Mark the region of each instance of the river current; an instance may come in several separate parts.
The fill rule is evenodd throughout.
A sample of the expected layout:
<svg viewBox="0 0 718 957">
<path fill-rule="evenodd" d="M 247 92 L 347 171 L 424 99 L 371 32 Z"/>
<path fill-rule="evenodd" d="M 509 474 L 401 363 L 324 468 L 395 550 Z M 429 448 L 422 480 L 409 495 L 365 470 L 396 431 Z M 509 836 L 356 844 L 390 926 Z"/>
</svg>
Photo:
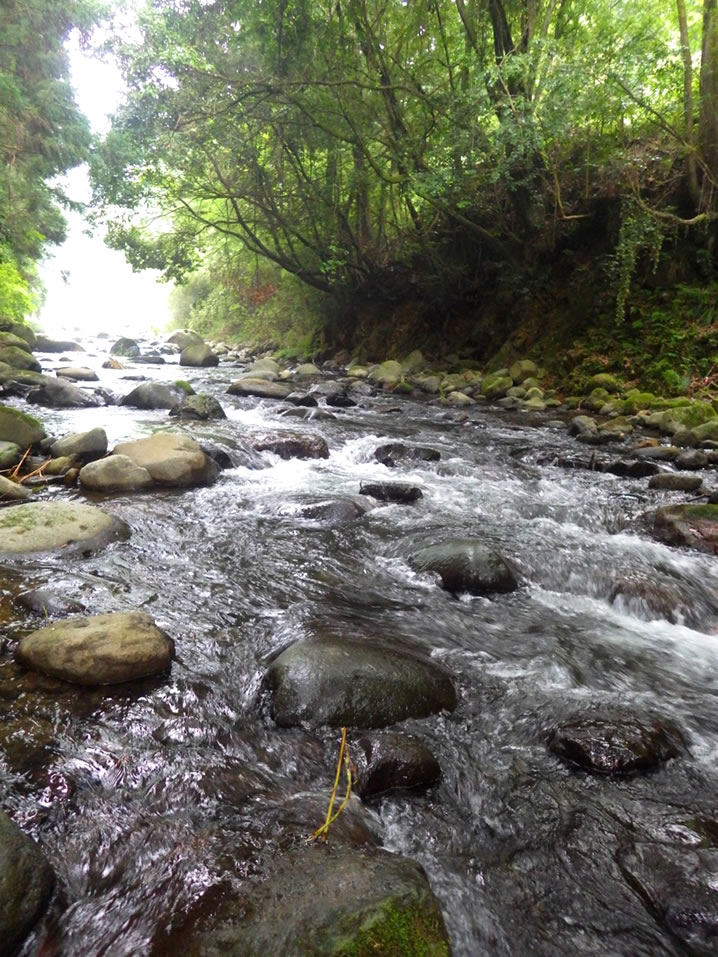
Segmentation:
<svg viewBox="0 0 718 957">
<path fill-rule="evenodd" d="M 718 749 L 718 562 L 711 556 L 668 547 L 651 539 L 640 518 L 648 509 L 686 496 L 649 491 L 647 481 L 549 464 L 578 448 L 562 429 L 546 426 L 547 418 L 480 407 L 457 411 L 409 397 L 357 396 L 360 405 L 320 419 L 281 418 L 282 402 L 225 395 L 241 368 L 179 369 L 176 364 L 101 371 L 109 342 L 93 341 L 71 363 L 95 366 L 104 386 L 121 396 L 135 386 L 128 373 L 169 381 L 180 377 L 217 396 L 229 417 L 221 422 L 178 424 L 166 414 L 112 406 L 83 410 L 34 410 L 56 436 L 103 426 L 112 445 L 168 426 L 240 453 L 211 488 L 101 496 L 53 486 L 42 494 L 94 502 L 131 525 L 131 538 L 87 559 L 55 557 L 4 563 L 0 570 L 3 654 L 0 660 L 1 770 L 3 808 L 41 845 L 58 876 L 63 898 L 24 946 L 23 957 L 127 957 L 182 954 L 172 935 L 216 885 L 248 872 L 296 794 L 329 787 L 337 754 L 338 732 L 276 728 L 257 701 L 269 656 L 292 641 L 322 633 L 417 643 L 454 674 L 461 700 L 455 712 L 401 725 L 431 746 L 443 769 L 441 782 L 424 793 L 392 794 L 367 807 L 366 814 L 385 847 L 420 861 L 442 906 L 455 955 L 652 955 L 718 952 L 711 933 L 688 938 L 666 920 L 655 900 L 692 898 L 718 887 L 717 753 Z M 18 639 L 43 623 L 15 603 L 18 592 L 43 585 L 94 613 L 144 609 L 176 640 L 177 657 L 168 678 L 85 691 L 22 671 L 11 658 Z M 655 714 L 679 726 L 688 744 L 684 753 L 649 774 L 623 779 L 592 776 L 563 765 L 545 746 L 549 731 L 563 718 L 595 708 Z M 480 538 L 497 549 L 520 575 L 519 590 L 491 598 L 453 596 L 410 568 L 406 558 L 416 547 L 456 536 Z M 348 525 L 330 527 L 302 516 L 301 505 L 358 493 L 362 481 L 403 481 L 421 487 L 424 498 L 412 505 L 380 505 Z M 331 449 L 328 460 L 283 460 L 265 452 L 261 463 L 240 454 L 250 436 L 278 429 L 322 434 Z M 609 601 L 616 580 L 637 575 L 678 589 L 683 599 L 672 622 L 653 618 L 640 604 Z M 387 440 L 433 446 L 441 460 L 388 470 L 372 453 Z M 707 900 L 705 925 L 717 926 L 718 903 Z"/>
</svg>

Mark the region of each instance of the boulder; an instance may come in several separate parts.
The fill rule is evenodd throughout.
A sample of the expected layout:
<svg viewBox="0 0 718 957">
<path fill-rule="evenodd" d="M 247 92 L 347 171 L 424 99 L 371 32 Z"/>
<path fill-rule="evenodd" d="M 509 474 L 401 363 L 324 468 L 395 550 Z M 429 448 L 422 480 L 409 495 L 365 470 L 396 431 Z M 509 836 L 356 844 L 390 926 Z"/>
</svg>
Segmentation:
<svg viewBox="0 0 718 957">
<path fill-rule="evenodd" d="M 596 422 L 592 417 L 584 415 L 578 415 L 571 419 L 568 426 L 568 433 L 575 436 L 590 435 L 596 435 L 598 431 L 598 427 Z"/>
<path fill-rule="evenodd" d="M 441 768 L 432 751 L 416 737 L 398 732 L 368 733 L 350 743 L 349 750 L 354 768 L 355 790 L 365 800 L 384 794 L 389 791 L 425 788 L 434 784 L 441 778 Z"/>
<path fill-rule="evenodd" d="M 295 957 L 367 957 L 371 955 L 449 957 L 450 945 L 439 904 L 420 865 L 404 857 L 376 848 L 355 849 L 331 844 L 327 845 L 290 846 L 274 857 L 271 875 L 243 886 L 241 895 L 226 893 L 218 906 L 186 937 L 182 938 L 175 952 L 187 957 L 206 957 L 288 955 Z"/>
<path fill-rule="evenodd" d="M 183 419 L 199 420 L 220 419 L 226 418 L 226 414 L 220 403 L 214 396 L 204 393 L 187 396 L 177 405 L 170 410 L 169 414 Z"/>
<path fill-rule="evenodd" d="M 219 365 L 219 357 L 205 343 L 189 344 L 183 348 L 180 357 L 180 366 L 191 367 L 213 367 Z"/>
<path fill-rule="evenodd" d="M 480 388 L 481 395 L 490 400 L 502 398 L 506 396 L 508 391 L 515 384 L 510 375 L 496 373 L 492 373 L 483 378 Z"/>
<path fill-rule="evenodd" d="M 412 554 L 409 559 L 410 566 L 420 572 L 434 572 L 440 576 L 442 587 L 451 592 L 467 592 L 476 595 L 511 592 L 519 586 L 515 574 L 500 555 L 478 539 L 454 539 L 423 548 Z"/>
<path fill-rule="evenodd" d="M 653 528 L 653 533 L 656 538 L 670 545 L 683 546 L 718 555 L 718 505 L 710 504 L 683 504 L 659 508 L 650 518 Z"/>
<path fill-rule="evenodd" d="M 149 354 L 144 354 L 134 357 L 134 361 L 138 364 L 142 364 L 157 365 L 166 364 L 166 359 L 161 355 L 153 353 Z"/>
<path fill-rule="evenodd" d="M 39 405 L 50 408 L 90 408 L 105 405 L 104 401 L 96 395 L 88 393 L 66 381 L 44 376 L 41 382 L 27 394 L 27 401 Z"/>
<path fill-rule="evenodd" d="M 286 399 L 292 390 L 285 385 L 259 378 L 251 377 L 247 377 L 238 380 L 232 383 L 227 389 L 227 393 L 232 395 L 249 396 L 254 396 L 262 398 L 281 399 Z"/>
<path fill-rule="evenodd" d="M 370 509 L 370 505 L 365 501 L 349 497 L 345 497 L 311 504 L 301 507 L 299 513 L 303 518 L 318 522 L 327 527 L 336 527 L 348 524 L 359 519 Z"/>
<path fill-rule="evenodd" d="M 318 406 L 317 399 L 312 395 L 308 393 L 292 392 L 286 396 L 286 401 L 290 402 L 294 406 L 314 408 Z"/>
<path fill-rule="evenodd" d="M 509 374 L 513 381 L 517 385 L 519 385 L 529 378 L 534 378 L 538 376 L 538 368 L 535 362 L 531 360 L 518 360 L 511 365 L 509 369 Z"/>
<path fill-rule="evenodd" d="M 676 468 L 690 471 L 694 471 L 706 468 L 709 463 L 708 455 L 704 452 L 698 449 L 683 450 L 675 459 L 674 462 Z"/>
<path fill-rule="evenodd" d="M 270 357 L 266 357 L 255 360 L 248 368 L 249 373 L 269 372 L 275 375 L 278 375 L 280 371 L 280 365 L 276 360 Z"/>
<path fill-rule="evenodd" d="M 339 393 L 331 394 L 326 396 L 326 402 L 328 406 L 339 408 L 351 408 L 356 406 L 357 402 L 345 393 L 340 391 Z"/>
<path fill-rule="evenodd" d="M 0 502 L 17 501 L 26 500 L 31 497 L 31 492 L 21 484 L 13 481 L 0 474 Z"/>
<path fill-rule="evenodd" d="M 613 375 L 606 373 L 600 373 L 591 377 L 586 384 L 585 392 L 589 393 L 596 389 L 601 389 L 613 394 L 621 392 L 623 387 Z"/>
<path fill-rule="evenodd" d="M 448 394 L 445 401 L 449 405 L 460 407 L 468 406 L 476 404 L 476 400 L 460 391 L 453 391 Z"/>
<path fill-rule="evenodd" d="M 91 686 L 121 683 L 154 675 L 167 671 L 174 653 L 174 643 L 154 622 L 146 612 L 103 614 L 62 620 L 40 629 L 23 638 L 16 651 L 16 660 L 27 668 L 73 683 Z"/>
<path fill-rule="evenodd" d="M 19 445 L 4 440 L 0 440 L 0 471 L 4 471 L 13 467 L 21 460 L 23 452 Z"/>
<path fill-rule="evenodd" d="M 0 343 L 0 362 L 5 363 L 13 369 L 41 372 L 41 366 L 38 360 L 24 348 L 10 345 L 2 346 Z"/>
<path fill-rule="evenodd" d="M 4 318 L 0 318 L 0 330 L 10 333 L 15 336 L 22 339 L 29 345 L 31 349 L 35 347 L 37 341 L 37 337 L 34 331 L 29 325 L 24 322 Z"/>
<path fill-rule="evenodd" d="M 279 654 L 271 663 L 265 677 L 265 686 L 270 694 L 270 712 L 278 725 L 286 727 L 300 725 L 341 727 L 380 728 L 411 717 L 420 718 L 444 710 L 453 710 L 457 702 L 456 691 L 449 672 L 419 651 L 361 639 L 324 637 L 297 642 Z"/>
<path fill-rule="evenodd" d="M 328 446 L 324 438 L 318 435 L 309 433 L 284 434 L 268 435 L 253 441 L 253 447 L 258 451 L 263 452 L 268 451 L 283 459 L 300 458 L 329 458 Z"/>
<path fill-rule="evenodd" d="M 312 377 L 320 375 L 321 373 L 320 369 L 312 362 L 300 364 L 295 370 L 295 376 L 300 377 Z"/>
<path fill-rule="evenodd" d="M 171 409 L 178 405 L 185 396 L 184 391 L 175 385 L 158 382 L 143 382 L 120 400 L 120 405 L 147 410 L 162 409 Z"/>
<path fill-rule="evenodd" d="M 439 461 L 441 456 L 439 451 L 429 447 L 419 446 L 407 446 L 402 443 L 387 443 L 377 448 L 374 453 L 375 459 L 388 468 L 393 468 L 403 463 L 430 462 Z"/>
<path fill-rule="evenodd" d="M 702 486 L 702 479 L 698 476 L 683 473 L 669 472 L 663 472 L 652 476 L 649 481 L 649 488 L 666 491 L 672 491 L 695 492 Z"/>
<path fill-rule="evenodd" d="M 417 501 L 423 497 L 421 489 L 415 486 L 403 483 L 362 483 L 359 490 L 360 494 L 370 496 L 380 501 L 402 504 L 409 504 Z"/>
<path fill-rule="evenodd" d="M 99 377 L 92 369 L 86 367 L 70 366 L 67 366 L 56 369 L 56 376 L 70 379 L 74 381 L 98 381 Z"/>
<path fill-rule="evenodd" d="M 110 350 L 110 355 L 126 357 L 135 357 L 140 355 L 141 351 L 140 347 L 137 341 L 131 338 L 125 337 L 121 337 L 113 344 Z"/>
<path fill-rule="evenodd" d="M 616 860 L 628 886 L 646 908 L 651 920 L 657 920 L 669 934 L 668 940 L 677 942 L 670 948 L 681 954 L 702 955 L 715 954 L 718 937 L 718 892 L 714 875 L 718 872 L 718 853 L 712 837 L 707 838 L 698 846 L 690 846 L 689 840 L 698 840 L 693 823 L 676 822 L 676 834 L 687 833 L 687 839 L 672 844 L 667 841 L 638 843 L 621 847 L 616 855 Z"/>
<path fill-rule="evenodd" d="M 129 538 L 130 532 L 126 523 L 93 506 L 68 501 L 43 501 L 24 504 L 0 510 L 0 555 L 8 555 L 52 551 L 62 549 L 68 552 L 92 552 L 104 547 L 112 541 Z"/>
<path fill-rule="evenodd" d="M 51 445 L 50 450 L 53 457 L 75 456 L 86 462 L 102 457 L 106 454 L 108 446 L 107 434 L 103 428 L 98 427 L 85 432 L 70 435 L 56 441 Z"/>
<path fill-rule="evenodd" d="M 619 777 L 652 770 L 665 761 L 678 756 L 683 747 L 683 740 L 680 731 L 671 725 L 656 718 L 644 718 L 629 714 L 619 713 L 611 716 L 581 715 L 563 722 L 550 732 L 547 742 L 549 750 L 572 767 L 595 774 Z"/>
<path fill-rule="evenodd" d="M 55 881 L 54 873 L 40 849 L 4 812 L 0 812 L 0 937 L 3 951 L 9 955 L 14 954 L 44 911 L 53 889 Z"/>
<path fill-rule="evenodd" d="M 171 487 L 190 487 L 211 484 L 218 478 L 219 469 L 209 456 L 205 454 L 197 443 L 190 437 L 176 433 L 160 432 L 143 439 L 120 444 L 114 448 L 115 454 L 127 456 L 137 465 L 147 470 L 156 484 Z"/>
<path fill-rule="evenodd" d="M 427 363 L 423 354 L 420 349 L 415 349 L 406 356 L 401 362 L 402 372 L 406 375 L 413 375 L 419 372 L 426 367 Z"/>
<path fill-rule="evenodd" d="M 0 331 L 0 349 L 8 347 L 18 348 L 29 353 L 31 350 L 29 343 L 23 338 L 7 331 Z"/>
<path fill-rule="evenodd" d="M 154 482 L 152 477 L 146 468 L 136 465 L 134 461 L 126 455 L 114 454 L 87 464 L 80 470 L 78 478 L 81 485 L 86 488 L 95 491 L 108 492 L 135 491 L 144 489 L 152 486 Z"/>
<path fill-rule="evenodd" d="M 43 353 L 84 352 L 83 346 L 74 341 L 53 339 L 38 333 L 34 347 L 35 351 Z"/>
<path fill-rule="evenodd" d="M 403 371 L 401 363 L 394 360 L 387 360 L 376 367 L 369 372 L 368 378 L 375 383 L 386 386 L 394 386 L 403 380 Z"/>
<path fill-rule="evenodd" d="M 41 422 L 32 416 L 11 407 L 0 405 L 0 440 L 7 442 L 24 449 L 35 445 L 45 438 L 46 432 Z"/>
<path fill-rule="evenodd" d="M 167 338 L 168 343 L 178 346 L 180 350 L 184 350 L 187 346 L 194 345 L 203 345 L 204 341 L 203 337 L 195 331 L 189 330 L 178 330 Z"/>
</svg>

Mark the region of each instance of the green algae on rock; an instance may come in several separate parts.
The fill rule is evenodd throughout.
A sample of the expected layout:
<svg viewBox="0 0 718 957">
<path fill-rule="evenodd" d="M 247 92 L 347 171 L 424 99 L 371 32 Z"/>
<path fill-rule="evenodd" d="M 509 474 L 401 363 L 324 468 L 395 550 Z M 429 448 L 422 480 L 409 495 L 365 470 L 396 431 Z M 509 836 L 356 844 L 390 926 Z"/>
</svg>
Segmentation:
<svg viewBox="0 0 718 957">
<path fill-rule="evenodd" d="M 0 555 L 16 555 L 65 549 L 82 552 L 99 550 L 114 540 L 123 540 L 129 537 L 130 531 L 126 523 L 93 506 L 71 502 L 51 502 L 43 501 L 14 506 L 0 511 Z"/>
</svg>

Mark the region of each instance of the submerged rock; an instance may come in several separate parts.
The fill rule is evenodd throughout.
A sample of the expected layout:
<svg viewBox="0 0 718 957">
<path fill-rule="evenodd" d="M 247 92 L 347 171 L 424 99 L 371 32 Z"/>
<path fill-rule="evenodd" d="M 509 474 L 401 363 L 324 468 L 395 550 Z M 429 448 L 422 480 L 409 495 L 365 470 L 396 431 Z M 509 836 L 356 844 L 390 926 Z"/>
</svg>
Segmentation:
<svg viewBox="0 0 718 957">
<path fill-rule="evenodd" d="M 126 456 L 136 464 L 148 472 L 156 484 L 169 487 L 190 487 L 211 484 L 217 480 L 219 469 L 212 459 L 204 453 L 199 445 L 191 437 L 176 433 L 160 432 L 143 439 L 121 444 L 115 447 L 114 454 Z"/>
<path fill-rule="evenodd" d="M 281 726 L 308 724 L 314 726 L 380 728 L 410 717 L 420 718 L 444 710 L 453 710 L 457 702 L 456 691 L 449 672 L 420 652 L 367 640 L 332 638 L 320 638 L 294 643 L 271 662 L 264 682 L 270 693 L 270 709 L 272 717 Z"/>
<path fill-rule="evenodd" d="M 301 507 L 300 513 L 303 518 L 309 519 L 330 527 L 334 527 L 348 524 L 361 518 L 370 508 L 368 502 L 346 497 L 311 504 Z"/>
<path fill-rule="evenodd" d="M 329 458 L 329 448 L 323 437 L 309 433 L 293 433 L 289 434 L 270 435 L 256 440 L 252 443 L 256 450 L 261 452 L 270 451 L 283 459 L 300 458 Z"/>
<path fill-rule="evenodd" d="M 292 390 L 281 383 L 273 382 L 260 378 L 251 378 L 247 377 L 236 381 L 230 385 L 226 391 L 230 395 L 251 396 L 263 398 L 280 399 L 286 399 Z"/>
<path fill-rule="evenodd" d="M 453 592 L 468 592 L 475 595 L 484 595 L 510 592 L 518 588 L 518 581 L 514 573 L 501 556 L 478 539 L 454 539 L 420 549 L 409 557 L 409 564 L 416 570 L 422 572 L 435 572 L 440 576 L 443 589 Z"/>
<path fill-rule="evenodd" d="M 350 744 L 350 753 L 355 771 L 355 787 L 361 798 L 368 799 L 395 790 L 403 790 L 428 787 L 436 783 L 441 775 L 441 768 L 432 751 L 416 737 L 394 731 L 364 735 Z"/>
<path fill-rule="evenodd" d="M 180 939 L 176 952 L 191 957 L 291 955 L 295 957 L 367 957 L 371 955 L 449 957 L 450 946 L 439 904 L 419 863 L 380 849 L 355 850 L 318 844 L 292 848 L 275 857 L 269 878 L 245 888 L 240 898 L 227 895 L 209 919 L 205 918 L 189 938 Z"/>
<path fill-rule="evenodd" d="M 420 488 L 402 483 L 362 483 L 359 490 L 360 494 L 373 497 L 378 500 L 402 504 L 410 504 L 423 498 L 423 494 Z"/>
<path fill-rule="evenodd" d="M 129 537 L 130 531 L 126 523 L 93 506 L 65 501 L 45 501 L 23 504 L 0 511 L 0 554 L 21 554 L 61 549 L 72 551 L 89 552 L 103 548 L 112 541 Z"/>
<path fill-rule="evenodd" d="M 429 447 L 419 446 L 407 446 L 402 443 L 387 443 L 377 448 L 374 453 L 375 459 L 389 468 L 395 468 L 399 463 L 412 462 L 440 461 L 441 456 L 439 451 Z"/>
<path fill-rule="evenodd" d="M 54 873 L 38 846 L 17 827 L 5 813 L 0 812 L 0 930 L 1 948 L 4 954 L 13 954 L 43 913 L 52 891 L 55 881 Z"/>
<path fill-rule="evenodd" d="M 125 613 L 105 614 L 64 620 L 33 632 L 22 640 L 16 652 L 16 660 L 25 667 L 70 682 L 85 685 L 103 685 L 121 683 L 166 672 L 174 654 L 174 643 L 154 622 L 150 616 L 142 611 Z"/>
<path fill-rule="evenodd" d="M 547 743 L 549 750 L 571 766 L 599 775 L 624 776 L 651 770 L 667 760 L 677 757 L 683 745 L 682 737 L 678 729 L 657 719 L 639 717 L 627 714 L 618 714 L 610 717 L 587 715 L 574 718 L 564 722 L 550 732 Z"/>
<path fill-rule="evenodd" d="M 708 504 L 684 504 L 660 508 L 651 516 L 654 537 L 670 545 L 683 546 L 718 555 L 718 505 Z"/>
<path fill-rule="evenodd" d="M 617 857 L 618 864 L 629 886 L 651 913 L 669 932 L 671 936 L 688 945 L 687 954 L 715 954 L 718 938 L 718 892 L 714 878 L 718 870 L 718 850 L 714 847 L 693 848 L 682 844 L 678 846 L 649 843 L 637 843 L 619 850 Z"/>
</svg>

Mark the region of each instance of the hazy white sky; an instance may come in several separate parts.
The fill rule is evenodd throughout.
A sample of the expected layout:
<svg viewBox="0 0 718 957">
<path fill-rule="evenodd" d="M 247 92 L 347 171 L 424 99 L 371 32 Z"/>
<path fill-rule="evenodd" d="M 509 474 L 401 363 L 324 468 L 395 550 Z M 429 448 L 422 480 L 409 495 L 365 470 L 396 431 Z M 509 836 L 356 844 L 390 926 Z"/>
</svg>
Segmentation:
<svg viewBox="0 0 718 957">
<path fill-rule="evenodd" d="M 62 247 L 54 249 L 39 271 L 46 287 L 46 301 L 38 318 L 40 326 L 50 335 L 77 334 L 103 331 L 134 334 L 163 329 L 169 320 L 167 301 L 170 286 L 156 282 L 156 273 L 133 273 L 123 254 L 106 247 L 99 232 L 91 237 L 86 234 L 86 226 L 81 216 L 67 213 L 68 237 Z M 108 116 L 120 102 L 122 94 L 121 76 L 111 64 L 97 61 L 83 54 L 74 41 L 71 45 L 72 78 L 79 107 L 88 117 L 95 133 L 108 129 Z M 73 199 L 84 200 L 90 198 L 86 167 L 71 171 L 67 178 L 68 192 Z"/>
</svg>

